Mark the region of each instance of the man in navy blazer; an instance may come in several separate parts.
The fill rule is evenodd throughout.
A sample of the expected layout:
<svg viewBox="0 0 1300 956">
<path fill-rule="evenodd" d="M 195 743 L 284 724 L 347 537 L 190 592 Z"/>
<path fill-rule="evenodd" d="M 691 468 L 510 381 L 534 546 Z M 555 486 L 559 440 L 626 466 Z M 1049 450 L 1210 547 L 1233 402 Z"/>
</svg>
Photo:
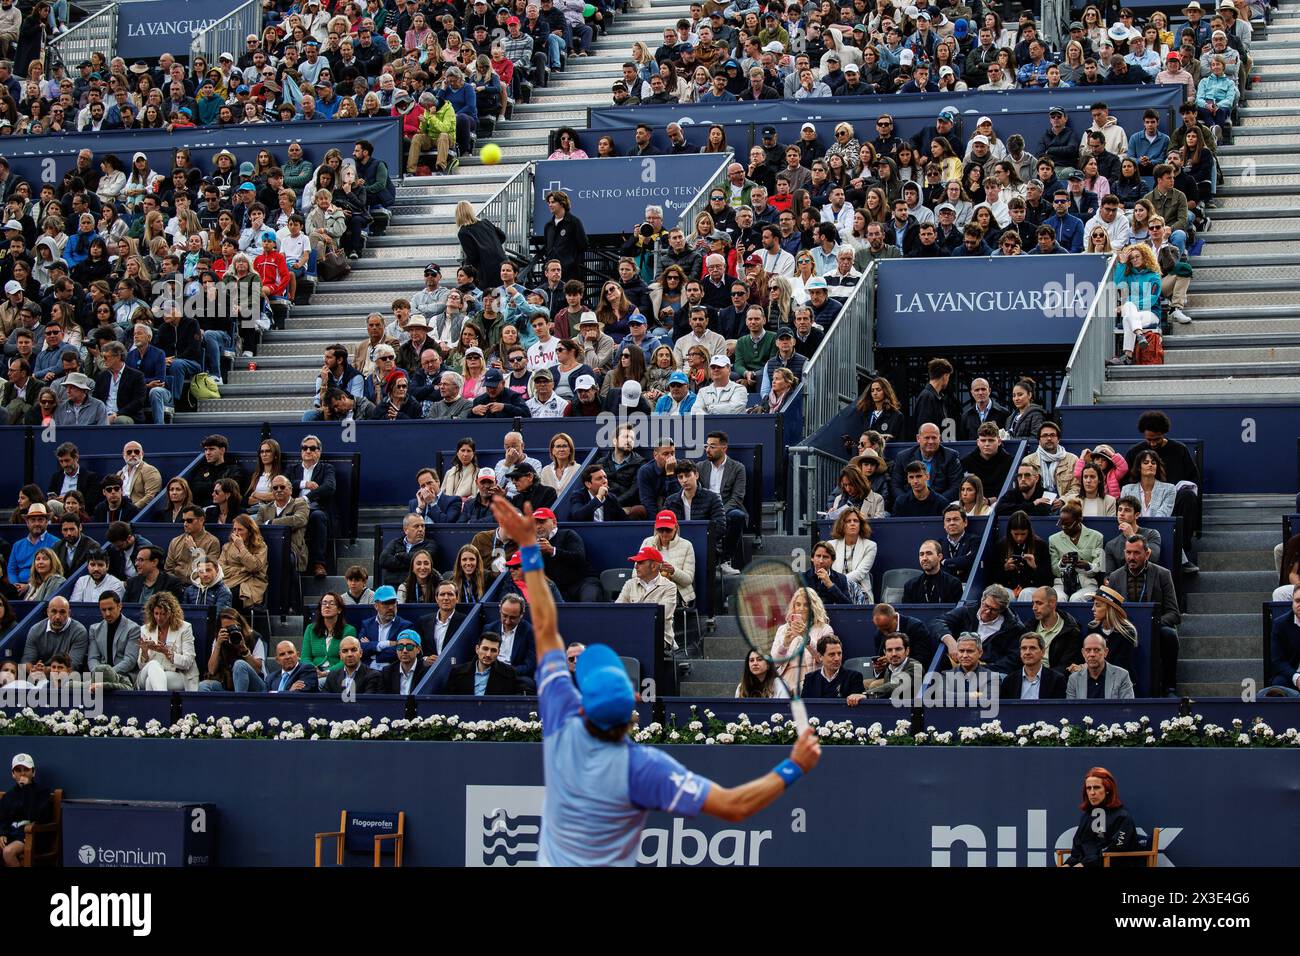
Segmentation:
<svg viewBox="0 0 1300 956">
<path fill-rule="evenodd" d="M 537 661 L 533 628 L 524 617 L 526 605 L 521 595 L 509 594 L 501 599 L 497 619 L 487 624 L 485 630 L 499 634 L 501 638 L 498 660 L 509 663 L 514 669 L 518 678 L 532 690 Z"/>
<path fill-rule="evenodd" d="M 126 366 L 126 349 L 120 342 L 105 342 L 101 351 L 105 368 L 95 378 L 94 397 L 107 405 L 114 378 L 117 378 L 115 402 L 109 409 L 109 424 L 147 424 L 149 420 L 149 399 L 144 377 L 140 370 Z"/>
<path fill-rule="evenodd" d="M 282 641 L 276 647 L 276 660 L 280 668 L 268 674 L 266 689 L 268 693 L 314 693 L 319 691 L 319 678 L 315 667 L 308 663 L 300 660 L 297 647 L 291 641 Z"/>
<path fill-rule="evenodd" d="M 1292 589 L 1291 612 L 1273 622 L 1270 641 L 1272 665 L 1269 686 L 1289 690 L 1292 695 L 1300 696 L 1300 585 Z"/>
<path fill-rule="evenodd" d="M 363 657 L 370 666 L 376 669 L 396 660 L 396 642 L 399 634 L 415 626 L 397 613 L 397 591 L 391 586 L 386 585 L 376 589 L 374 597 L 376 615 L 364 621 L 358 631 L 358 637 L 361 643 Z"/>
<path fill-rule="evenodd" d="M 432 663 L 458 631 L 468 617 L 467 613 L 459 608 L 456 586 L 450 582 L 442 582 L 436 590 L 437 610 L 420 618 L 416 626 L 421 638 L 422 656 L 426 663 Z M 441 641 L 437 638 L 441 629 Z"/>
<path fill-rule="evenodd" d="M 941 550 L 941 567 L 943 571 L 964 583 L 968 580 L 978 550 L 980 538 L 974 531 L 969 530 L 967 518 L 960 504 L 953 502 L 944 509 L 943 520 L 945 535 L 939 539 Z"/>
<path fill-rule="evenodd" d="M 306 499 L 309 507 L 306 541 L 308 549 L 308 561 L 313 575 L 319 579 L 326 576 L 325 561 L 330 532 L 330 521 L 338 516 L 335 507 L 335 495 L 337 487 L 336 473 L 333 464 L 321 460 L 322 442 L 317 435 L 307 434 L 300 441 L 300 460 L 289 462 L 283 473 L 291 484 L 294 496 Z"/>
<path fill-rule="evenodd" d="M 804 677 L 801 696 L 808 699 L 829 698 L 845 699 L 853 695 L 861 695 L 865 693 L 864 677 L 859 670 L 843 667 L 843 649 L 841 641 L 833 635 L 825 635 L 817 641 L 817 651 L 822 659 L 822 666 Z"/>
<path fill-rule="evenodd" d="M 570 522 L 611 521 L 628 521 L 628 516 L 616 496 L 610 492 L 608 476 L 603 465 L 594 463 L 584 467 L 579 484 L 569 496 L 569 518 Z"/>
<path fill-rule="evenodd" d="M 475 648 L 475 657 L 452 669 L 446 690 L 450 695 L 476 696 L 476 677 L 480 674 L 487 674 L 483 696 L 499 696 L 520 694 L 525 692 L 514 669 L 498 659 L 502 639 L 497 632 L 485 630 L 480 636 Z"/>
<path fill-rule="evenodd" d="M 1045 647 L 1041 634 L 1027 630 L 1020 639 L 1020 657 L 1022 668 L 1010 671 L 1001 684 L 1000 695 L 1002 699 L 1065 699 L 1067 686 L 1067 676 L 1044 665 Z"/>
<path fill-rule="evenodd" d="M 964 587 L 958 579 L 942 569 L 941 547 L 938 541 L 930 539 L 922 542 L 919 551 L 919 563 L 923 573 L 906 584 L 903 594 L 903 604 L 954 604 L 961 600 Z"/>
</svg>

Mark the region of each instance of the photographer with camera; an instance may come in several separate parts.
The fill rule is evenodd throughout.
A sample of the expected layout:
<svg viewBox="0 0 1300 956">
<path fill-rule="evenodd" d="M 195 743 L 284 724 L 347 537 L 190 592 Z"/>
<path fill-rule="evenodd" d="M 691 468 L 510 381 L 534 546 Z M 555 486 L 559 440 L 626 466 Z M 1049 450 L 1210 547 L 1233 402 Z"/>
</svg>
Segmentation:
<svg viewBox="0 0 1300 956">
<path fill-rule="evenodd" d="M 1035 534 L 1028 514 L 1023 511 L 1016 511 L 1008 518 L 1005 537 L 995 545 L 989 565 L 993 570 L 993 581 L 1009 589 L 1017 601 L 1030 601 L 1035 589 L 1044 586 L 1050 587 L 1054 580 L 1048 543 Z"/>
<path fill-rule="evenodd" d="M 1103 568 L 1104 538 L 1100 532 L 1084 527 L 1082 520 L 1082 507 L 1078 499 L 1069 499 L 1062 508 L 1058 523 L 1061 530 L 1051 536 L 1048 541 L 1052 568 L 1056 574 L 1054 585 L 1060 601 L 1080 601 L 1085 599 L 1085 595 L 1095 591 Z"/>
<path fill-rule="evenodd" d="M 231 606 L 220 610 L 218 618 L 219 627 L 207 665 L 205 679 L 199 683 L 199 691 L 266 692 L 264 663 L 265 647 L 263 640 L 248 624 L 240 613 Z"/>
<path fill-rule="evenodd" d="M 633 259 L 643 281 L 648 284 L 655 279 L 655 249 L 666 243 L 667 232 L 664 227 L 663 210 L 659 205 L 648 205 L 645 209 L 645 220 L 633 228 L 629 236 L 624 242 L 619 251 L 619 255 Z"/>
</svg>

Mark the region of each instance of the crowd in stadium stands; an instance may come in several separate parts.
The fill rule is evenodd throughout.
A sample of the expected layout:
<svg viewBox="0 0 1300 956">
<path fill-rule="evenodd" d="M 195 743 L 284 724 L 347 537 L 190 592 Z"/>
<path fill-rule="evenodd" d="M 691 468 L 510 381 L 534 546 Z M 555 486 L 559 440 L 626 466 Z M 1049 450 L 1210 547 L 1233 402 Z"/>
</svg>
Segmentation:
<svg viewBox="0 0 1300 956">
<path fill-rule="evenodd" d="M 1243 0 L 1208 13 L 1193 0 L 1176 32 L 1158 11 L 1140 31 L 1126 9 L 1110 24 L 1090 5 L 1060 51 L 1039 38 L 1031 17 L 1006 27 L 995 12 L 855 4 L 813 10 L 738 2 L 696 5 L 656 50 L 635 44 L 614 103 L 708 102 L 944 89 L 1179 84 L 1188 92 L 1173 136 L 1150 111 L 1139 130 L 1121 130 L 1098 89 L 1088 129 L 1053 107 L 1033 144 L 943 107 L 923 134 L 900 140 L 883 112 L 871 140 L 844 121 L 825 131 L 810 121 L 790 144 L 769 127 L 693 221 L 668 231 L 657 205 L 625 236 L 615 277 L 587 289 L 587 235 L 565 192 L 549 193 L 538 286 L 526 287 L 498 228 L 462 201 L 455 212 L 463 258 L 452 282 L 430 263 L 421 287 L 367 317 L 363 340 L 327 346 L 306 421 L 585 417 L 607 412 L 671 415 L 781 412 L 867 266 L 880 258 L 1118 252 L 1125 362 L 1162 314 L 1184 323 L 1190 249 L 1221 177 L 1215 156 L 1246 93 L 1252 6 Z M 729 455 L 727 434 L 709 431 L 703 462 L 690 461 L 666 438 L 646 449 L 627 428 L 585 468 L 570 436 L 557 431 L 543 454 L 509 432 L 496 465 L 481 465 L 473 439 L 462 439 L 445 471 L 415 469 L 403 532 L 311 609 L 301 646 L 283 641 L 273 655 L 249 623 L 273 577 L 260 527 L 285 526 L 294 569 L 324 579 L 337 531 L 334 475 L 319 437 L 303 437 L 297 458 L 269 438 L 240 463 L 219 434 L 203 440 L 204 465 L 187 477 L 163 476 L 130 441 L 119 474 L 93 476 L 65 444 L 49 487 L 25 486 L 12 519 L 29 530 L 5 555 L 4 601 L 51 596 L 84 561 L 77 599 L 99 601 L 103 622 L 86 632 L 58 596 L 26 638 L 25 662 L 61 660 L 123 688 L 411 693 L 476 601 L 500 578 L 496 616 L 449 682 L 453 693 L 529 693 L 533 666 L 527 589 L 513 545 L 492 524 L 490 501 L 499 492 L 535 508 L 549 583 L 558 601 L 661 604 L 668 651 L 687 640 L 698 564 L 727 577 L 744 564 L 752 473 Z M 1155 602 L 1163 672 L 1150 677 L 1155 694 L 1174 689 L 1180 615 L 1171 568 L 1195 574 L 1189 547 L 1200 509 L 1197 462 L 1160 411 L 1137 421 L 1144 439 L 1122 453 L 1104 444 L 1073 454 L 1026 377 L 1000 402 L 980 377 L 962 406 L 950 362 L 936 358 L 910 415 L 886 378 L 873 379 L 857 404 L 867 426 L 823 513 L 833 530 L 815 546 L 777 645 L 806 634 L 804 695 L 858 699 L 892 692 L 944 650 L 945 668 L 1004 677 L 1003 693 L 1025 698 L 1127 697 L 1137 634 L 1124 605 Z M 35 197 L 0 164 L 9 248 L 0 252 L 9 376 L 2 399 L 12 423 L 156 421 L 197 371 L 219 374 L 222 351 L 256 346 L 256 326 L 211 327 L 172 300 L 153 312 L 143 301 L 150 278 L 181 273 L 192 296 L 225 281 L 283 293 L 329 248 L 359 253 L 367 219 L 393 202 L 391 173 L 365 141 L 312 167 L 295 143 L 282 161 L 267 151 L 244 169 L 219 152 L 206 172 L 182 149 L 169 176 L 84 153 L 75 172 Z M 39 60 L 19 61 L 10 111 L 14 130 L 237 123 L 351 115 L 406 115 L 408 173 L 436 152 L 435 169 L 450 171 L 485 124 L 571 56 L 585 56 L 614 9 L 601 3 L 588 21 L 572 0 L 518 0 L 510 7 L 351 3 L 333 16 L 314 1 L 270 14 L 276 22 L 214 68 L 84 63 L 79 78 L 43 77 Z M 878 569 L 871 521 L 928 516 L 943 533 L 921 544 L 911 578 L 894 593 L 874 594 Z M 616 590 L 587 559 L 583 525 L 633 520 L 653 523 Z M 872 605 L 878 655 L 866 675 L 846 666 L 825 607 L 836 604 Z M 1004 538 L 990 543 L 987 587 L 962 605 L 979 543 L 970 518 L 1003 518 Z M 750 655 L 736 693 L 785 697 L 793 673 Z M 216 606 L 223 622 L 209 661 L 198 661 L 181 606 Z M 139 508 L 165 491 L 151 518 L 184 526 L 167 549 L 134 534 Z M 486 526 L 454 556 L 438 557 L 437 527 L 458 522 Z M 1300 638 L 1274 635 L 1279 685 L 1294 684 Z M 717 552 L 700 555 L 678 532 L 683 521 L 709 521 Z M 1182 517 L 1172 554 L 1141 518 Z M 562 128 L 552 158 L 584 158 L 577 131 Z M 952 607 L 929 624 L 899 613 L 893 603 Z M 963 458 L 943 443 L 946 419 L 976 448 Z M 1057 604 L 1090 600 L 1094 619 L 1082 627 Z M 302 274 L 286 275 L 278 257 L 296 240 Z M 1030 518 L 1057 517 L 1060 529 L 1042 541 Z M 122 602 L 146 605 L 139 628 L 119 615 Z M 110 523 L 102 545 L 80 533 L 90 520 Z M 726 129 L 717 126 L 704 151 L 726 150 Z M 368 608 L 360 628 L 345 622 L 348 605 Z M 695 151 L 670 123 L 672 152 Z M 634 154 L 655 154 L 645 125 Z M 1018 465 L 1003 444 L 1030 442 Z M 410 620 L 403 605 L 437 606 Z M 230 526 L 224 546 L 208 528 Z M 607 136 L 594 155 L 615 155 Z"/>
</svg>

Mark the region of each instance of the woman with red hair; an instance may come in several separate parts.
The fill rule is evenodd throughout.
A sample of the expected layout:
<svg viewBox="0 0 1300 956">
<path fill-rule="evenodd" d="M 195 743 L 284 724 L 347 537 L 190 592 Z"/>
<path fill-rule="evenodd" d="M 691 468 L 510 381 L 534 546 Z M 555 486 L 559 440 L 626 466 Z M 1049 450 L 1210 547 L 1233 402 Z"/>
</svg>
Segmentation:
<svg viewBox="0 0 1300 956">
<path fill-rule="evenodd" d="M 1106 768 L 1094 767 L 1085 775 L 1081 805 L 1082 816 L 1075 833 L 1071 853 L 1063 865 L 1069 867 L 1103 866 L 1103 853 L 1139 850 L 1136 828 L 1131 815 L 1120 800 L 1116 780 Z"/>
</svg>

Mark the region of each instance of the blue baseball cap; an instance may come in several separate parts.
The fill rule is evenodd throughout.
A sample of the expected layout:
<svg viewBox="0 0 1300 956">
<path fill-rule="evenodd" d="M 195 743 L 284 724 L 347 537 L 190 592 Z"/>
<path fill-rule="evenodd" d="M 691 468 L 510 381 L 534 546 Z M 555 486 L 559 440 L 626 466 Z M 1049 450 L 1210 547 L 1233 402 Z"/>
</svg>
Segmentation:
<svg viewBox="0 0 1300 956">
<path fill-rule="evenodd" d="M 408 628 L 400 632 L 397 636 L 396 642 L 406 639 L 414 642 L 418 647 L 422 645 L 421 635 L 416 631 Z"/>
<path fill-rule="evenodd" d="M 374 601 L 377 603 L 397 600 L 397 591 L 391 586 L 385 585 L 376 590 L 374 594 Z"/>
<path fill-rule="evenodd" d="M 685 373 L 680 371 L 676 371 L 671 373 L 668 379 L 668 384 L 689 384 L 689 380 Z"/>
<path fill-rule="evenodd" d="M 237 191 L 244 191 L 244 190 L 256 192 L 256 186 L 251 182 L 243 182 L 237 189 Z"/>
<path fill-rule="evenodd" d="M 635 692 L 622 661 L 612 648 L 602 644 L 591 644 L 578 659 L 575 671 L 576 680 L 582 696 L 582 704 L 585 716 L 598 728 L 606 730 L 630 723 L 635 704 Z"/>
</svg>

